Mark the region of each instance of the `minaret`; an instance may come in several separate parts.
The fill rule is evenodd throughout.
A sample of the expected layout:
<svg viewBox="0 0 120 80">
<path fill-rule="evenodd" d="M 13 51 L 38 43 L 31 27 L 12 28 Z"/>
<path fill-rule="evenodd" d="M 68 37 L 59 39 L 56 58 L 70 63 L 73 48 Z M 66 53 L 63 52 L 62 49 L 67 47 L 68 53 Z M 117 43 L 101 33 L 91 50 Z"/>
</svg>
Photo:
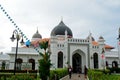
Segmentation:
<svg viewBox="0 0 120 80">
<path fill-rule="evenodd" d="M 99 45 L 99 52 L 100 54 L 99 63 L 102 63 L 98 66 L 102 69 L 102 68 L 105 69 L 106 69 L 106 68 L 105 64 L 106 66 L 105 61 L 106 61 L 105 54 L 105 42 L 104 44 L 105 41 L 103 37 L 101 36 L 100 36 L 98 41 Z"/>
<path fill-rule="evenodd" d="M 90 68 L 94 67 L 92 66 L 93 62 L 94 61 L 90 60 L 90 58 L 92 55 L 92 34 L 93 33 L 89 32 L 89 36 L 88 37 L 89 41 L 89 45 L 88 54 L 88 67 Z"/>
<path fill-rule="evenodd" d="M 118 34 L 118 39 L 117 37 L 118 41 L 118 45 L 117 43 L 118 47 L 118 53 L 119 63 L 120 65 L 120 29 L 119 27 Z"/>
</svg>

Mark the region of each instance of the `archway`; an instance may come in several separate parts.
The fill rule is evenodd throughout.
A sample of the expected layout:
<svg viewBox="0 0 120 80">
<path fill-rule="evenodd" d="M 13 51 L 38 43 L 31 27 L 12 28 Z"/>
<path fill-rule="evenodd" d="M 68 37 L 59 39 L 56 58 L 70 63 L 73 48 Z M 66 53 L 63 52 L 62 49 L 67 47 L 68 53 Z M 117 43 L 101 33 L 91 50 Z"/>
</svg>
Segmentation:
<svg viewBox="0 0 120 80">
<path fill-rule="evenodd" d="M 32 70 L 35 70 L 35 60 L 31 58 L 30 60 L 29 58 L 29 63 L 32 63 Z"/>
<path fill-rule="evenodd" d="M 98 55 L 99 54 L 95 53 L 93 55 L 94 61 L 93 59 L 94 63 L 94 69 L 97 68 L 98 68 Z"/>
<path fill-rule="evenodd" d="M 81 72 L 82 64 L 82 62 L 81 55 L 77 53 L 75 53 L 72 57 L 72 62 L 73 72 L 76 73 L 79 71 Z"/>
<path fill-rule="evenodd" d="M 21 58 L 17 58 L 19 59 L 16 59 L 16 68 L 17 70 L 21 70 L 21 68 L 23 60 Z"/>
<path fill-rule="evenodd" d="M 60 51 L 58 54 L 58 68 L 63 68 L 63 52 Z"/>
</svg>

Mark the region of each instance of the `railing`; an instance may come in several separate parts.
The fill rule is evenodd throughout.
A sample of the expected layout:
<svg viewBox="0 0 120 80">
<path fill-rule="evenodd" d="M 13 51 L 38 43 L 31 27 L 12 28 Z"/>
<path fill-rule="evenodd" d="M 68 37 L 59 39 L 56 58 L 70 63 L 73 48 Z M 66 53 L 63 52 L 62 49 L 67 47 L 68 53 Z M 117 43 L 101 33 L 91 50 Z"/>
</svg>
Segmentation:
<svg viewBox="0 0 120 80">
<path fill-rule="evenodd" d="M 84 43 L 82 44 L 88 44 L 89 42 L 89 40 L 85 39 L 76 39 L 70 38 L 69 40 L 68 38 L 68 43 L 82 43 L 80 44 Z"/>
</svg>

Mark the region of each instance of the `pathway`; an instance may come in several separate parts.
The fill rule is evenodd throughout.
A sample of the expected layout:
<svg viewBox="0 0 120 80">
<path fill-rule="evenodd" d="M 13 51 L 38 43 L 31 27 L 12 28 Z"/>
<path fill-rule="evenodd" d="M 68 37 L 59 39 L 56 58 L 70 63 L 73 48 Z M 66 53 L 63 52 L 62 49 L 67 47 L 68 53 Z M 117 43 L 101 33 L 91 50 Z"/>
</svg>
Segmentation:
<svg viewBox="0 0 120 80">
<path fill-rule="evenodd" d="M 61 79 L 59 80 L 86 80 L 88 80 L 84 78 L 84 74 L 80 74 L 80 77 L 79 74 L 72 74 L 72 75 L 71 79 L 69 79 L 69 76 L 68 75 Z"/>
</svg>

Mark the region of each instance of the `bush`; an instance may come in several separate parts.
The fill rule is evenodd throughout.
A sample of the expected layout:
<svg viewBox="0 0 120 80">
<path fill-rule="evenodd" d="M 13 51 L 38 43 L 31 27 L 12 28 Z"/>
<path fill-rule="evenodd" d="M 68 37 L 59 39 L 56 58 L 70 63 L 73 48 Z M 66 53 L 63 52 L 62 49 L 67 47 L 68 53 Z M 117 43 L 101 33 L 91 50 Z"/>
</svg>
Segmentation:
<svg viewBox="0 0 120 80">
<path fill-rule="evenodd" d="M 28 73 L 30 74 L 27 74 L 27 70 L 16 70 L 16 75 L 17 75 L 21 76 L 22 74 L 22 76 L 27 75 L 31 76 L 35 78 L 37 78 L 37 70 L 29 70 Z M 0 70 L 0 80 L 2 80 L 2 79 L 5 80 L 7 79 L 5 78 L 9 78 L 13 76 L 13 74 L 14 70 Z M 4 78 L 5 79 L 3 79 L 3 78 Z"/>
<path fill-rule="evenodd" d="M 24 75 L 26 74 L 22 75 L 17 75 L 10 77 L 12 78 L 7 78 L 7 80 L 35 80 L 34 76 L 32 76 L 28 74 Z"/>
<path fill-rule="evenodd" d="M 91 80 L 99 80 L 99 78 L 98 77 L 102 76 L 103 72 L 98 70 L 94 71 L 96 70 L 88 70 L 88 77 L 91 78 L 93 79 Z"/>
<path fill-rule="evenodd" d="M 68 73 L 67 69 L 65 68 L 66 69 L 60 68 L 62 69 L 51 70 L 50 73 L 50 80 L 54 80 L 56 74 L 56 77 L 57 75 L 58 80 L 63 77 L 67 75 Z"/>
<path fill-rule="evenodd" d="M 113 68 L 108 68 L 110 71 L 110 73 L 115 73 L 113 72 L 120 73 L 120 68 L 115 67 Z"/>
<path fill-rule="evenodd" d="M 118 75 L 108 75 L 109 72 L 111 72 L 107 69 L 108 70 L 88 70 L 88 76 L 90 80 L 119 80 L 120 78 L 120 76 Z M 104 73 L 103 74 L 103 72 L 104 72 Z M 104 74 L 105 73 L 107 74 Z"/>
</svg>

